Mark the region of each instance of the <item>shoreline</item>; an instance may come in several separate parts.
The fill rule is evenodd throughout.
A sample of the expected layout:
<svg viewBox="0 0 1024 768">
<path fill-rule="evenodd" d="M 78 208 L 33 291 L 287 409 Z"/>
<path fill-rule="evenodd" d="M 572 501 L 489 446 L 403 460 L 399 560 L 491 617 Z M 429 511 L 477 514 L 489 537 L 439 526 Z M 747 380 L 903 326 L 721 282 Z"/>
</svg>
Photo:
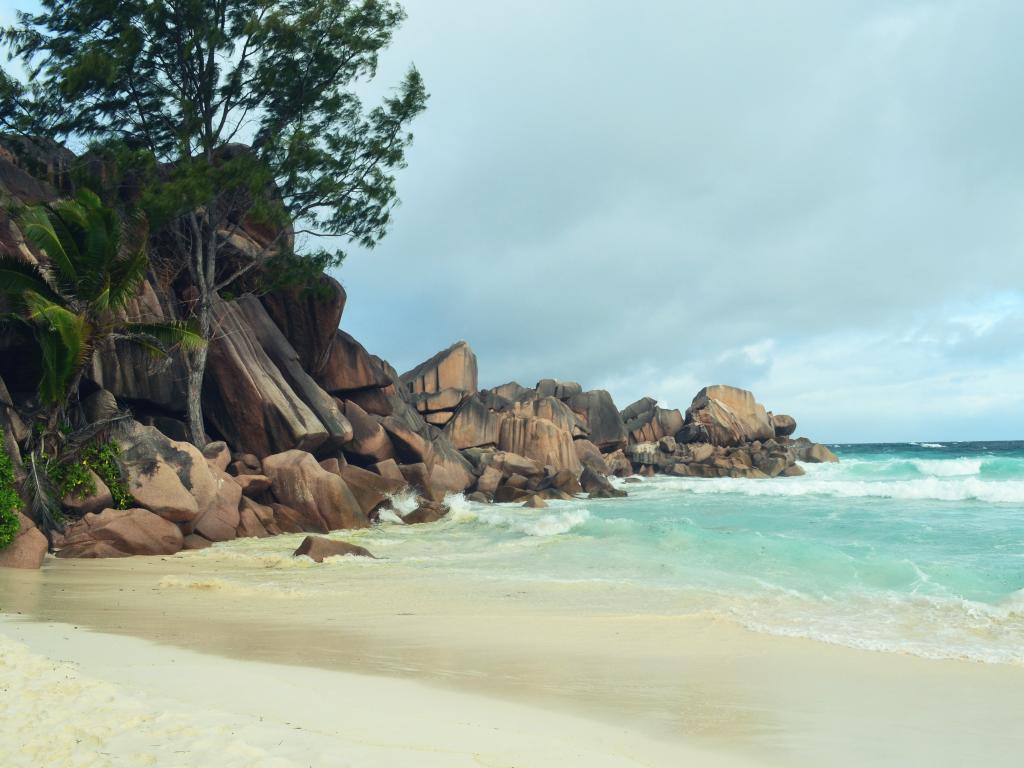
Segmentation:
<svg viewBox="0 0 1024 768">
<path fill-rule="evenodd" d="M 798 765 L 914 764 L 957 765 L 982 759 L 987 766 L 1016 765 L 1024 748 L 1024 736 L 1014 735 L 1024 708 L 1024 668 L 938 660 L 833 646 L 809 640 L 761 635 L 719 618 L 636 605 L 630 591 L 602 585 L 549 585 L 466 579 L 462 574 L 383 563 L 346 562 L 326 567 L 345 569 L 331 594 L 296 591 L 270 600 L 255 579 L 244 590 L 230 580 L 220 557 L 176 556 L 98 561 L 49 561 L 42 571 L 0 574 L 0 607 L 27 628 L 60 622 L 81 628 L 65 653 L 78 656 L 96 633 L 150 642 L 153 659 L 200 650 L 217 674 L 234 675 L 242 666 L 257 665 L 259 676 L 357 675 L 372 692 L 393 685 L 416 685 L 424 712 L 446 712 L 445 696 L 464 695 L 524 708 L 535 715 L 534 728 L 560 714 L 666 749 L 697 750 L 706 764 Z M 538 757 L 498 764 L 547 765 Z"/>
</svg>

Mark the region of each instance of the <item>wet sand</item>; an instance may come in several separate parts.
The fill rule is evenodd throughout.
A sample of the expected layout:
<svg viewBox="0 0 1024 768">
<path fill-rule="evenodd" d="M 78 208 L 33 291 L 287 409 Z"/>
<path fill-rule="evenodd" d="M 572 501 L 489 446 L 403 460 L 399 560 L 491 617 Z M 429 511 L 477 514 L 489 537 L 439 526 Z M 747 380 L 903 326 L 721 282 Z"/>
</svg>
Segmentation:
<svg viewBox="0 0 1024 768">
<path fill-rule="evenodd" d="M 312 765 L 833 765 L 1017 766 L 1024 751 L 1024 668 L 926 659 L 755 634 L 730 621 L 687 611 L 677 596 L 595 582 L 573 584 L 475 579 L 451 571 L 377 562 L 296 563 L 295 575 L 277 572 L 292 563 L 235 558 L 228 552 L 205 552 L 165 558 L 48 562 L 41 572 L 0 571 L 0 633 L 51 660 L 74 663 L 83 675 L 116 686 L 124 695 L 170 701 L 185 711 L 214 712 L 267 756 Z M 283 724 L 289 715 L 327 741 L 303 742 Z M 437 761 L 399 759 L 409 749 L 430 751 Z M 260 731 L 293 735 L 276 747 Z M 304 750 L 326 759 L 302 762 Z M 48 694 L 58 710 L 59 684 Z"/>
</svg>

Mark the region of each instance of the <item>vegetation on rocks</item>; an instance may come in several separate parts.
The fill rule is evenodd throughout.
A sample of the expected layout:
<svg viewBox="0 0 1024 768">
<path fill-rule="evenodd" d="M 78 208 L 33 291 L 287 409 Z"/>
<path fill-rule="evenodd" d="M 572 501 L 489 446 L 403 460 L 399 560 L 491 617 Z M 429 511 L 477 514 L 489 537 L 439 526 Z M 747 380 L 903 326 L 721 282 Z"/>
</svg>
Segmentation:
<svg viewBox="0 0 1024 768">
<path fill-rule="evenodd" d="M 4 450 L 0 450 L 0 549 L 6 547 L 17 536 L 20 526 L 18 512 L 22 503 L 21 499 L 18 493 L 11 459 Z"/>
<path fill-rule="evenodd" d="M 356 86 L 375 77 L 378 57 L 405 16 L 401 6 L 387 0 L 217 0 L 213 2 L 114 2 L 110 0 L 42 0 L 40 13 L 19 13 L 17 25 L 4 31 L 4 40 L 30 73 L 27 85 L 5 76 L 0 84 L 5 100 L 0 122 L 22 135 L 90 141 L 100 145 L 132 179 L 140 205 L 162 229 L 181 259 L 193 295 L 190 310 L 204 339 L 211 339 L 219 294 L 274 259 L 294 253 L 295 235 L 330 236 L 372 247 L 385 233 L 397 197 L 394 172 L 404 165 L 411 120 L 424 109 L 427 96 L 420 74 L 411 67 L 398 87 L 375 108 L 365 110 Z M 208 348 L 196 346 L 188 353 L 188 421 L 192 441 L 199 447 L 207 442 L 200 401 Z M 342 254 L 320 251 L 309 255 L 320 269 Z M 295 272 L 294 263 L 278 273 Z"/>
<path fill-rule="evenodd" d="M 4 328 L 32 340 L 40 373 L 36 408 L 31 416 L 35 424 L 25 455 L 29 496 L 38 521 L 50 528 L 59 526 L 61 486 L 80 484 L 86 452 L 109 424 L 85 424 L 77 410 L 80 382 L 96 350 L 119 339 L 138 345 L 155 355 L 163 355 L 171 344 L 193 349 L 204 343 L 189 324 L 178 322 L 140 322 L 128 314 L 148 269 L 144 221 L 136 217 L 123 219 L 88 189 L 82 189 L 75 198 L 24 209 L 20 221 L 26 240 L 38 249 L 39 257 L 35 262 L 0 253 L 0 289 L 14 311 L 4 318 Z M 98 466 L 107 462 L 97 446 L 93 455 Z"/>
</svg>

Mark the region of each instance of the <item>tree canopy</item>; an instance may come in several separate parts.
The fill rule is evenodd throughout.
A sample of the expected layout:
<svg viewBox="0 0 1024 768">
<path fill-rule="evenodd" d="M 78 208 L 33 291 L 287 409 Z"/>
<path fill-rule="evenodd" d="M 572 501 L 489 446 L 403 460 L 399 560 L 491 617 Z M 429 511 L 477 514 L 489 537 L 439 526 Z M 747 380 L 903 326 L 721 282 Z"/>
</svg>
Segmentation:
<svg viewBox="0 0 1024 768">
<path fill-rule="evenodd" d="M 356 85 L 375 77 L 379 54 L 405 15 L 398 4 L 383 0 L 214 0 L 43 0 L 41 13 L 18 13 L 18 23 L 4 32 L 5 41 L 28 70 L 27 86 L 6 75 L 0 83 L 0 121 L 7 130 L 64 140 L 74 137 L 148 152 L 157 162 L 174 164 L 173 195 L 179 211 L 205 203 L 214 186 L 262 184 L 270 174 L 288 215 L 316 233 L 338 235 L 370 247 L 384 234 L 396 193 L 393 171 L 402 165 L 409 140 L 408 124 L 425 106 L 426 94 L 420 74 L 412 67 L 395 91 L 372 109 L 364 110 Z M 250 144 L 255 162 L 218 174 L 210 167 L 219 149 L 234 143 Z"/>
<path fill-rule="evenodd" d="M 416 67 L 374 107 L 365 109 L 360 93 L 377 72 L 378 57 L 405 16 L 400 5 L 387 0 L 42 0 L 40 13 L 19 12 L 16 24 L 2 32 L 11 54 L 20 60 L 28 75 L 24 83 L 6 74 L 0 80 L 0 128 L 29 137 L 42 135 L 62 142 L 71 138 L 101 146 L 121 170 L 130 169 L 137 200 L 153 224 L 174 234 L 196 298 L 188 301 L 203 338 L 213 338 L 212 306 L 219 292 L 252 267 L 293 255 L 294 234 L 327 235 L 371 248 L 385 233 L 396 198 L 395 171 L 404 165 L 411 120 L 425 108 L 427 94 Z M 187 413 L 192 440 L 200 445 L 205 441 L 200 397 L 207 355 L 205 345 L 190 354 Z M 226 266 L 221 256 L 240 226 L 255 221 L 263 230 L 257 253 L 248 253 L 246 264 Z M 336 248 L 305 254 L 316 270 L 344 255 Z"/>
</svg>

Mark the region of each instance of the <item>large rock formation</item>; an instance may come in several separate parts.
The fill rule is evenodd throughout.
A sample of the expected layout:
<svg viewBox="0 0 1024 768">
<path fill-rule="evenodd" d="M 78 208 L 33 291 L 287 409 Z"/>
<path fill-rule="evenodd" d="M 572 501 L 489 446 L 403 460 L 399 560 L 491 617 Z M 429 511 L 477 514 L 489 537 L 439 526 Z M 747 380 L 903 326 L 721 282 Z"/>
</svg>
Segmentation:
<svg viewBox="0 0 1024 768">
<path fill-rule="evenodd" d="M 378 360 L 369 354 L 362 345 L 345 332 L 338 329 L 332 337 L 326 360 L 321 370 L 316 373 L 317 380 L 322 388 L 343 398 L 346 393 L 363 390 L 384 388 L 391 384 L 391 380 Z"/>
<path fill-rule="evenodd" d="M 220 434 L 237 450 L 252 453 L 260 457 L 290 449 L 315 450 L 329 438 L 328 430 L 306 403 L 297 394 L 264 350 L 245 315 L 235 303 L 219 301 L 214 303 L 215 331 L 209 347 L 203 398 L 205 413 Z"/>
<path fill-rule="evenodd" d="M 471 394 L 477 392 L 477 358 L 465 341 L 458 341 L 450 347 L 440 352 L 401 376 L 401 381 L 412 394 L 439 392 L 444 389 L 454 389 Z"/>
<path fill-rule="evenodd" d="M 55 539 L 63 557 L 172 552 L 237 537 L 365 527 L 398 490 L 412 487 L 422 498 L 405 522 L 429 522 L 446 514 L 445 494 L 466 491 L 475 499 L 525 503 L 532 508 L 587 492 L 599 498 L 623 493 L 606 476 L 661 472 L 690 477 L 787 477 L 800 474 L 799 462 L 837 461 L 827 448 L 793 436 L 797 424 L 791 416 L 769 413 L 747 391 L 718 384 L 699 392 L 685 415 L 645 397 L 619 412 L 606 390 L 585 391 L 579 383 L 546 378 L 531 389 L 514 382 L 479 391 L 476 356 L 465 341 L 458 342 L 402 375 L 339 327 L 347 298 L 338 281 L 324 274 L 304 286 L 263 292 L 255 259 L 267 249 L 276 254 L 292 246 L 294 232 L 276 233 L 239 210 L 235 227 L 219 232 L 225 271 L 243 267 L 248 273 L 235 301 L 216 300 L 203 394 L 207 431 L 217 440 L 202 451 L 184 441 L 186 362 L 176 351 L 159 363 L 121 341 L 96 351 L 80 390 L 81 416 L 95 425 L 115 420 L 128 408 L 136 419 L 119 439 L 123 476 L 134 499 L 132 510 L 111 510 L 112 495 L 98 478 L 95 496 L 62 500 L 69 531 Z M 0 209 L 0 253 L 30 263 L 46 263 L 46 255 L 26 242 L 17 224 L 18 205 L 52 200 L 75 191 L 74 156 L 59 146 L 0 138 L 0 193 L 11 204 Z M 156 230 L 149 241 L 154 265 L 126 313 L 136 320 L 159 321 L 187 317 L 197 297 L 176 238 Z M 0 335 L 0 422 L 4 448 L 20 476 L 20 455 L 31 433 L 25 416 L 36 395 L 39 368 L 34 348 L 9 334 Z M 37 567 L 46 552 L 46 539 L 26 517 L 17 540 L 0 554 L 0 563 Z"/>
<path fill-rule="evenodd" d="M 734 446 L 753 441 L 773 439 L 777 434 L 764 407 L 758 403 L 749 391 L 725 385 L 713 385 L 702 389 L 695 397 L 686 413 L 686 424 L 697 426 L 710 444 L 722 446 Z"/>
<path fill-rule="evenodd" d="M 549 465 L 559 469 L 567 469 L 576 474 L 582 470 L 575 448 L 571 433 L 563 429 L 550 420 L 533 416 L 524 416 L 509 415 L 501 421 L 498 444 L 500 450 L 517 454 L 537 461 L 543 465 Z"/>
<path fill-rule="evenodd" d="M 653 398 L 645 397 L 628 406 L 621 414 L 631 443 L 655 442 L 661 438 L 668 436 L 675 437 L 683 427 L 684 421 L 682 414 L 676 409 L 662 409 Z"/>
<path fill-rule="evenodd" d="M 63 558 L 93 558 L 120 557 L 132 555 L 171 555 L 182 549 L 184 538 L 178 526 L 144 509 L 107 509 L 99 513 L 90 513 L 70 525 L 55 543 L 58 547 L 57 556 Z"/>
<path fill-rule="evenodd" d="M 586 432 L 588 439 L 603 451 L 614 451 L 627 445 L 628 433 L 625 423 L 608 392 L 604 390 L 593 390 L 572 396 L 568 402 L 569 406 L 575 413 L 582 429 Z"/>
<path fill-rule="evenodd" d="M 328 275 L 321 275 L 313 284 L 299 288 L 279 289 L 263 295 L 260 300 L 267 313 L 277 325 L 295 352 L 302 368 L 310 375 L 316 377 L 323 371 L 332 352 L 332 345 L 347 299 L 346 293 L 338 281 Z"/>
<path fill-rule="evenodd" d="M 37 569 L 43 564 L 48 548 L 48 542 L 46 537 L 27 516 L 18 512 L 19 529 L 12 542 L 0 550 L 0 567 L 27 569 Z"/>
<path fill-rule="evenodd" d="M 297 511 L 305 517 L 321 521 L 325 531 L 366 527 L 369 523 L 367 516 L 343 479 L 338 475 L 325 470 L 310 453 L 298 450 L 290 450 L 285 452 L 268 456 L 263 461 L 263 468 L 272 485 L 272 493 L 279 502 Z"/>
<path fill-rule="evenodd" d="M 297 352 L 269 316 L 261 303 L 252 296 L 239 298 L 236 303 L 260 345 L 276 366 L 292 389 L 310 409 L 327 431 L 327 437 L 319 447 L 327 450 L 339 448 L 353 438 L 353 429 L 332 396 L 322 389 L 304 368 Z"/>
</svg>

